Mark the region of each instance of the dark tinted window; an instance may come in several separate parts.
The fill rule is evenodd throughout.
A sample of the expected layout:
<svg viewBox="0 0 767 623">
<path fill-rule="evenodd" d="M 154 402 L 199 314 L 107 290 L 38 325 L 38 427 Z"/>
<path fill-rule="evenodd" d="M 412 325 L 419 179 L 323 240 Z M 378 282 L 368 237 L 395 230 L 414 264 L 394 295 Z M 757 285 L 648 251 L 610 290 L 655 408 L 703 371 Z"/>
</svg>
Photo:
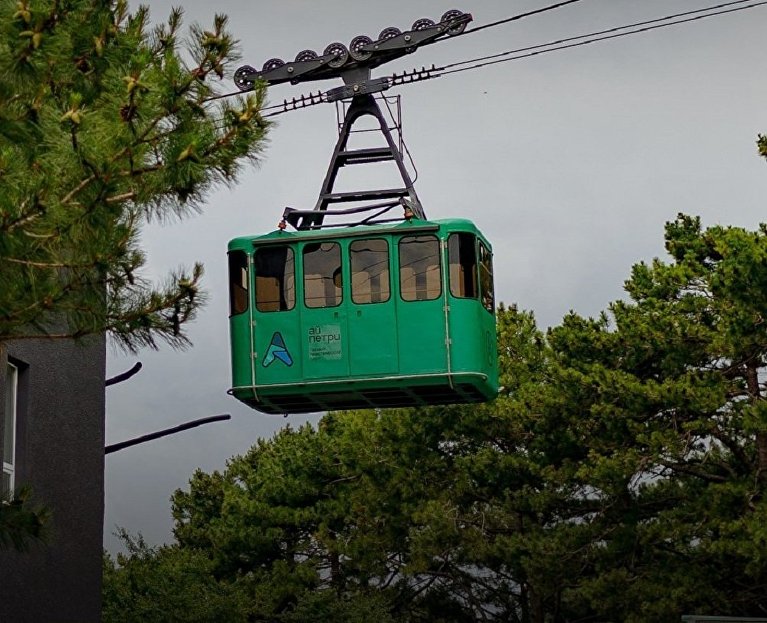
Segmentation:
<svg viewBox="0 0 767 623">
<path fill-rule="evenodd" d="M 304 297 L 306 306 L 312 308 L 333 307 L 339 305 L 342 300 L 342 284 L 343 278 L 341 264 L 341 249 L 338 243 L 328 242 L 307 244 L 304 248 L 303 253 L 304 283 Z"/>
<path fill-rule="evenodd" d="M 350 248 L 350 258 L 352 278 L 352 302 L 359 304 L 383 302 L 388 301 L 390 297 L 389 252 L 386 240 L 380 239 L 371 239 L 369 240 L 358 240 L 351 243 Z"/>
<path fill-rule="evenodd" d="M 248 308 L 248 268 L 247 264 L 248 260 L 246 253 L 242 251 L 233 251 L 228 254 L 230 306 L 230 315 L 236 315 L 245 312 Z"/>
<path fill-rule="evenodd" d="M 441 284 L 439 242 L 435 236 L 427 235 L 420 236 L 406 236 L 401 239 L 399 245 L 400 291 L 402 299 L 406 301 L 431 300 L 441 297 Z"/>
<path fill-rule="evenodd" d="M 256 310 L 263 312 L 271 312 L 291 310 L 295 305 L 295 269 L 293 249 L 287 246 L 269 246 L 256 249 L 255 264 Z"/>
<path fill-rule="evenodd" d="M 495 308 L 494 299 L 493 269 L 492 266 L 492 255 L 485 245 L 480 242 L 479 247 L 480 286 L 481 300 L 483 305 L 490 313 L 494 313 Z"/>
<path fill-rule="evenodd" d="M 448 255 L 450 286 L 451 294 L 456 297 L 469 298 L 478 298 L 477 277 L 476 239 L 474 235 L 467 233 L 454 233 L 448 237 Z"/>
</svg>

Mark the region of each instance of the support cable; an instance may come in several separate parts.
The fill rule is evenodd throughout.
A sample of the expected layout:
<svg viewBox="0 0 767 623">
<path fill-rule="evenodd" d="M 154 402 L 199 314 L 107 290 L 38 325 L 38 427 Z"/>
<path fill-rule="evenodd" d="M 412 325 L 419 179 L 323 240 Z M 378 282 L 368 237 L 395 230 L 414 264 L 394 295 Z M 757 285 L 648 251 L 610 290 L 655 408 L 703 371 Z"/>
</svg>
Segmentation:
<svg viewBox="0 0 767 623">
<path fill-rule="evenodd" d="M 494 22 L 482 25 L 465 31 L 457 35 L 454 35 L 453 38 L 475 33 L 482 30 L 518 20 L 531 16 L 542 13 L 562 7 L 566 5 L 573 4 L 578 2 L 581 0 L 566 0 L 561 2 L 551 5 L 519 14 Z"/>
<path fill-rule="evenodd" d="M 398 133 L 399 131 L 399 139 L 403 150 L 407 156 L 413 170 L 414 175 L 412 179 L 413 185 L 418 180 L 418 171 L 413 158 L 404 139 L 403 132 L 401 128 L 401 122 L 399 125 L 396 120 L 393 112 L 391 109 L 389 100 L 386 96 L 382 96 L 382 100 L 384 101 L 386 108 L 393 123 L 399 126 Z"/>
<path fill-rule="evenodd" d="M 494 56 L 498 59 L 485 62 L 478 62 L 480 59 L 458 63 L 438 68 L 436 77 L 457 73 L 491 65 L 530 57 L 550 52 L 583 46 L 598 42 L 646 32 L 667 27 L 686 23 L 766 5 L 767 0 L 763 0 L 746 6 L 731 8 L 674 21 L 669 21 L 628 31 L 602 36 L 594 36 L 600 33 L 592 33 L 567 39 L 561 41 L 570 41 L 590 37 L 594 38 L 558 46 L 556 41 L 507 52 Z M 477 64 L 454 69 L 447 68 L 465 64 L 475 61 Z M 669 20 L 677 16 L 669 16 L 652 21 Z M 516 53 L 527 49 L 532 49 L 536 51 L 520 54 Z M 623 30 L 632 26 L 624 26 L 610 31 Z M 516 54 L 518 55 L 505 58 L 497 58 L 497 56 L 504 56 Z M 738 0 L 741 2 L 750 0 Z"/>
<path fill-rule="evenodd" d="M 735 5 L 744 4 L 754 0 L 735 0 L 717 5 L 644 21 L 634 23 L 561 39 L 507 51 L 495 54 L 449 64 L 438 68 L 443 70 L 467 64 L 489 60 L 520 53 L 575 41 L 589 37 L 593 37 L 644 26 L 701 13 L 707 13 Z M 475 32 L 483 27 L 462 33 Z"/>
</svg>

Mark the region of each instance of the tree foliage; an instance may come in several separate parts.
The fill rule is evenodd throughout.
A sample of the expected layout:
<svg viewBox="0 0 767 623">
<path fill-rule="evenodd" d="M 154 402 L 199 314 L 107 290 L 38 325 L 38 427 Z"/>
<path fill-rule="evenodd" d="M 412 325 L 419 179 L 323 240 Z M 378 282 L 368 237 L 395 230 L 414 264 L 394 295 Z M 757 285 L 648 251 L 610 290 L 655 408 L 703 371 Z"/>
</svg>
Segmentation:
<svg viewBox="0 0 767 623">
<path fill-rule="evenodd" d="M 1 0 L 0 5 L 0 289 L 0 340 L 39 336 L 79 336 L 108 331 L 128 349 L 156 345 L 159 338 L 179 347 L 187 342 L 182 326 L 195 315 L 203 297 L 200 287 L 201 265 L 171 274 L 164 285 L 152 286 L 140 274 L 146 258 L 139 245 L 140 228 L 149 220 L 180 217 L 200 208 L 207 193 L 216 185 L 234 182 L 242 164 L 256 162 L 263 145 L 267 125 L 258 113 L 265 93 L 263 87 L 235 101 L 214 99 L 218 92 L 215 82 L 226 76 L 239 54 L 224 17 L 218 14 L 210 31 L 194 25 L 185 41 L 182 31 L 182 9 L 174 9 L 166 22 L 151 27 L 147 6 L 130 13 L 125 0 Z"/>
<path fill-rule="evenodd" d="M 165 23 L 150 27 L 148 8 L 140 7 L 131 14 L 124 0 L 0 0 L 0 342 L 33 337 L 78 337 L 107 331 L 123 346 L 132 350 L 164 340 L 177 347 L 187 343 L 183 325 L 193 318 L 205 296 L 200 287 L 202 265 L 170 274 L 163 285 L 153 286 L 141 274 L 146 259 L 138 241 L 142 226 L 152 219 L 180 217 L 200 208 L 208 192 L 217 184 L 234 182 L 242 164 L 257 162 L 268 126 L 258 113 L 265 93 L 263 87 L 237 100 L 218 104 L 216 84 L 238 59 L 237 44 L 227 30 L 226 17 L 217 15 L 210 31 L 194 25 L 184 41 L 180 8 L 173 11 Z M 27 504 L 28 492 L 0 505 L 0 547 L 23 547 L 28 538 L 38 538 L 45 516 Z"/>
<path fill-rule="evenodd" d="M 217 582 L 212 575 L 212 566 L 205 553 L 174 547 L 150 547 L 140 536 L 135 538 L 122 531 L 121 536 L 126 548 L 126 554 L 121 554 L 114 560 L 108 556 L 104 557 L 103 575 L 105 588 L 103 615 L 105 620 L 115 620 L 140 623 L 238 623 L 247 621 L 236 587 L 224 582 Z"/>
<path fill-rule="evenodd" d="M 31 501 L 31 490 L 27 487 L 21 487 L 13 494 L 5 492 L 0 500 L 0 551 L 12 549 L 21 552 L 27 551 L 32 543 L 43 541 L 48 537 L 47 528 L 50 513 L 47 509 L 33 505 Z"/>
</svg>

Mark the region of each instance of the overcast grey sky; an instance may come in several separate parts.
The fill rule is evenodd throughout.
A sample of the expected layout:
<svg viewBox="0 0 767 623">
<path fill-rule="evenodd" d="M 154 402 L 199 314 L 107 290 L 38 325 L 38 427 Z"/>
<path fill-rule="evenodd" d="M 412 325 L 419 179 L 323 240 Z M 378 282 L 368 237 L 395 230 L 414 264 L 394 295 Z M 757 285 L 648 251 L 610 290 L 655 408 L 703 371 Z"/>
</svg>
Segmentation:
<svg viewBox="0 0 767 623">
<path fill-rule="evenodd" d="M 767 132 L 767 60 L 763 47 L 767 6 L 728 15 L 475 70 L 392 89 L 389 94 L 402 94 L 404 135 L 418 170 L 416 188 L 429 218 L 468 217 L 475 221 L 494 243 L 497 299 L 533 311 L 542 327 L 557 324 L 568 310 L 594 316 L 621 294 L 633 263 L 663 255 L 663 225 L 680 211 L 701 216 L 706 226 L 721 223 L 753 228 L 766 219 L 767 164 L 756 155 L 755 135 Z M 130 356 L 114 351 L 109 356 L 108 375 L 119 373 L 141 360 L 145 368 L 134 379 L 107 389 L 107 444 L 205 416 L 231 412 L 232 421 L 213 424 L 106 456 L 105 547 L 116 551 L 115 525 L 143 534 L 151 544 L 171 541 L 170 497 L 175 489 L 185 487 L 195 469 L 224 469 L 227 460 L 285 425 L 318 420 L 319 416 L 264 417 L 225 394 L 230 385 L 225 250 L 231 237 L 273 231 L 285 206 L 313 208 L 337 136 L 334 105 L 327 104 L 278 116 L 261 168 L 246 171 L 236 187 L 211 194 L 204 214 L 183 222 L 147 227 L 143 240 L 149 254 L 148 278 L 160 278 L 174 267 L 204 261 L 210 302 L 189 331 L 195 346 L 184 353 L 167 349 Z M 332 40 L 347 43 L 359 33 L 373 37 L 388 25 L 405 30 L 419 17 L 438 18 L 452 7 L 474 14 L 474 27 L 549 4 L 554 0 L 462 0 L 462 5 L 430 0 L 390 0 L 386 2 L 283 0 L 202 2 L 186 0 L 186 23 L 210 24 L 215 10 L 230 15 L 232 29 L 241 42 L 244 62 L 259 68 L 271 56 L 288 60 L 307 47 L 321 52 Z M 440 65 L 716 4 L 715 0 L 585 0 L 557 10 L 430 46 L 376 71 L 374 76 L 434 64 Z M 331 81 L 297 86 L 282 85 L 269 90 L 270 103 L 341 84 Z M 155 0 L 150 3 L 154 20 L 165 18 L 173 2 Z"/>
</svg>

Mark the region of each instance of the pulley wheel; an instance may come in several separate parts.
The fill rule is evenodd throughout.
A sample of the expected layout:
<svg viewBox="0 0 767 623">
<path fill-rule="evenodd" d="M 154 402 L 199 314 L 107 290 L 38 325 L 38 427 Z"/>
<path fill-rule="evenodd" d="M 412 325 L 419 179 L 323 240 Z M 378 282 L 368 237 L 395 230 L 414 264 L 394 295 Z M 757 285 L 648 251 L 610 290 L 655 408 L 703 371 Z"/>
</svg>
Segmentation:
<svg viewBox="0 0 767 623">
<path fill-rule="evenodd" d="M 354 60 L 358 61 L 362 61 L 366 60 L 372 56 L 372 52 L 362 50 L 363 47 L 373 43 L 372 39 L 367 36 L 361 35 L 353 38 L 349 46 L 349 53 Z"/>
<path fill-rule="evenodd" d="M 442 17 L 440 21 L 443 22 L 450 21 L 462 16 L 464 13 L 459 10 L 448 10 Z M 462 33 L 465 29 L 467 25 L 465 22 L 457 26 L 450 28 L 446 31 L 449 36 L 453 36 Z"/>
<path fill-rule="evenodd" d="M 324 55 L 331 55 L 335 57 L 334 59 L 328 62 L 328 65 L 335 68 L 338 68 L 344 65 L 348 59 L 349 55 L 349 51 L 343 43 L 335 42 L 327 46 L 324 51 Z"/>
<path fill-rule="evenodd" d="M 428 18 L 422 18 L 415 21 L 412 26 L 410 30 L 419 31 L 424 30 L 431 27 L 435 25 L 434 21 Z"/>
<path fill-rule="evenodd" d="M 298 53 L 295 58 L 295 62 L 301 62 L 313 60 L 318 58 L 318 54 L 313 50 L 307 49 Z"/>
<path fill-rule="evenodd" d="M 277 58 L 273 58 L 266 61 L 263 66 L 262 72 L 266 72 L 271 71 L 280 67 L 286 63 L 281 59 Z"/>
<path fill-rule="evenodd" d="M 247 91 L 252 89 L 254 85 L 254 74 L 258 73 L 256 69 L 248 65 L 244 65 L 237 69 L 234 74 L 234 81 L 237 87 L 242 91 Z"/>
<path fill-rule="evenodd" d="M 397 36 L 401 34 L 401 30 L 395 27 L 388 27 L 381 31 L 378 37 L 378 41 L 384 41 L 392 38 Z"/>
</svg>

